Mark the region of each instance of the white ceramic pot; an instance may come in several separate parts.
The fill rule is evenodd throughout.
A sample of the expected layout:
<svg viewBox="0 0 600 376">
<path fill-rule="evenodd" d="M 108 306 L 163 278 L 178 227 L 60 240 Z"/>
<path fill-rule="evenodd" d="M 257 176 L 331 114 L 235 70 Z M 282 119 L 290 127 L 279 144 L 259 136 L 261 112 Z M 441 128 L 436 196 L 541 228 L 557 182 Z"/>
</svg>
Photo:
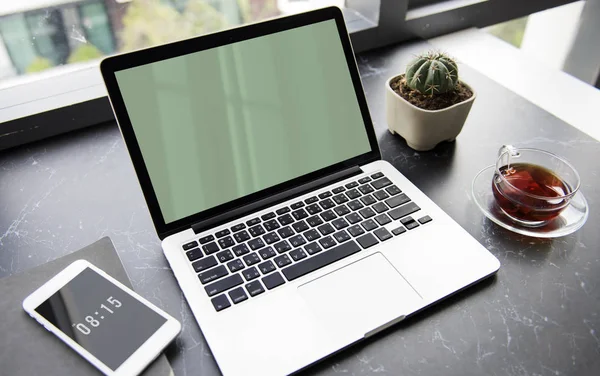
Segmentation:
<svg viewBox="0 0 600 376">
<path fill-rule="evenodd" d="M 386 81 L 386 109 L 388 128 L 392 134 L 398 134 L 405 139 L 409 147 L 418 151 L 425 151 L 433 149 L 437 144 L 443 141 L 452 141 L 460 134 L 477 93 L 468 85 L 461 81 L 466 86 L 474 93 L 470 98 L 462 102 L 440 110 L 427 110 L 416 107 L 397 94 L 390 86 L 391 81 L 400 76 L 395 76 Z"/>
</svg>

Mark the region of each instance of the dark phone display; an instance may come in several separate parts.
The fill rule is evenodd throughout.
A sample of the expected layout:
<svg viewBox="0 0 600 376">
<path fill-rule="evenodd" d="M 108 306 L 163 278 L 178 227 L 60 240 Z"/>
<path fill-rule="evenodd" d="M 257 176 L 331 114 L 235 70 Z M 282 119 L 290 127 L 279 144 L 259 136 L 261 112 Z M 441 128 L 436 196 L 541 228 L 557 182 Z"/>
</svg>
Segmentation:
<svg viewBox="0 0 600 376">
<path fill-rule="evenodd" d="M 101 276 L 90 268 L 86 268 L 79 274 L 44 302 L 37 307 L 35 311 L 92 354 L 107 366 L 114 371 L 126 360 L 168 320 L 155 312 Z"/>
</svg>

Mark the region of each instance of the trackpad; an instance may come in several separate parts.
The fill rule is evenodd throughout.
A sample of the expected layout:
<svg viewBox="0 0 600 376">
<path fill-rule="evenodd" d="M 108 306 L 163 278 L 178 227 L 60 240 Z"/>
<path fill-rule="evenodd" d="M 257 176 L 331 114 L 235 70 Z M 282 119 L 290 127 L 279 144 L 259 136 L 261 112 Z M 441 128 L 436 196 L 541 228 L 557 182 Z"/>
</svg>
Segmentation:
<svg viewBox="0 0 600 376">
<path fill-rule="evenodd" d="M 298 291 L 302 297 L 319 320 L 325 320 L 325 325 L 348 331 L 356 331 L 361 336 L 399 317 L 410 313 L 421 305 L 421 298 L 409 284 L 380 252 L 374 254 L 298 287 Z"/>
</svg>

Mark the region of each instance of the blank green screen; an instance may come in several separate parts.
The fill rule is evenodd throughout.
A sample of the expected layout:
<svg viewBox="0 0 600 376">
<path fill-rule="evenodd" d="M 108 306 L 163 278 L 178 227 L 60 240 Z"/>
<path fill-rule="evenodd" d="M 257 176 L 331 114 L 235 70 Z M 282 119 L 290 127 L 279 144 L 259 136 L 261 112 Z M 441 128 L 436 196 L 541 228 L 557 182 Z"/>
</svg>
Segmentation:
<svg viewBox="0 0 600 376">
<path fill-rule="evenodd" d="M 166 224 L 171 222 L 340 162 L 371 150 L 360 110 L 335 22 L 331 20 L 116 72 L 116 78 Z"/>
</svg>

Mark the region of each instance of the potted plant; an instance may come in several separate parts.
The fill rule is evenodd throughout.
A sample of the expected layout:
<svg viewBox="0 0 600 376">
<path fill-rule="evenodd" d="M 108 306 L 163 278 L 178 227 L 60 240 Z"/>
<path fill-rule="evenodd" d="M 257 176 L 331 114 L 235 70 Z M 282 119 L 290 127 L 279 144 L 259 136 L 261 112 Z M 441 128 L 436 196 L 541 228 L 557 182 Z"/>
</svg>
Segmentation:
<svg viewBox="0 0 600 376">
<path fill-rule="evenodd" d="M 462 129 L 476 95 L 473 89 L 465 83 L 459 80 L 457 64 L 453 59 L 440 52 L 430 52 L 418 56 L 407 66 L 406 73 L 392 77 L 386 82 L 386 107 L 388 127 L 392 134 L 398 134 L 405 139 L 409 147 L 415 150 L 422 151 L 431 150 L 439 143 L 443 141 L 454 141 Z"/>
</svg>

